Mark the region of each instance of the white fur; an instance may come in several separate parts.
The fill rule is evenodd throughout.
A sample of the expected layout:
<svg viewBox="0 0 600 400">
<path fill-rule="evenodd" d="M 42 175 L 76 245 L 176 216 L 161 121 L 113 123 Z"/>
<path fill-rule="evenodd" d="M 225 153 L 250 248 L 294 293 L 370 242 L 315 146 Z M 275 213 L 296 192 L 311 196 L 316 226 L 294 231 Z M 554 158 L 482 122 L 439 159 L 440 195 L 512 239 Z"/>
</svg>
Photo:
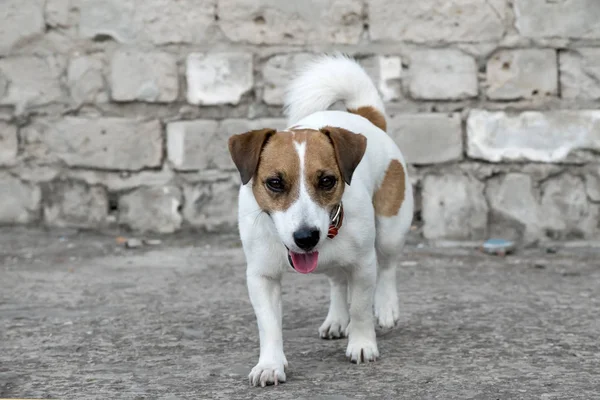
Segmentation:
<svg viewBox="0 0 600 400">
<path fill-rule="evenodd" d="M 331 284 L 331 301 L 327 317 L 319 329 L 320 336 L 324 338 L 349 337 L 346 354 L 350 359 L 360 362 L 362 354 L 366 362 L 379 357 L 373 319 L 373 308 L 379 325 L 385 328 L 392 328 L 400 317 L 396 287 L 395 268 L 412 221 L 413 205 L 412 188 L 406 175 L 405 199 L 398 214 L 392 217 L 381 217 L 374 214 L 372 198 L 383 179 L 390 160 L 398 159 L 407 171 L 404 158 L 393 140 L 383 131 L 361 116 L 341 111 L 323 111 L 335 101 L 343 100 L 348 108 L 371 106 L 383 112 L 382 102 L 367 75 L 354 61 L 340 56 L 322 58 L 310 64 L 291 86 L 286 102 L 290 125 L 300 125 L 306 128 L 321 129 L 324 125 L 340 127 L 367 137 L 367 146 L 365 154 L 343 196 L 344 221 L 337 237 L 330 239 L 325 238 L 329 215 L 310 200 L 303 182 L 299 199 L 286 211 L 269 216 L 261 212 L 252 192 L 251 183 L 241 186 L 239 196 L 239 224 L 240 234 L 247 261 L 247 280 L 250 297 L 257 318 L 260 340 L 260 355 L 258 363 L 248 376 L 252 385 L 263 385 L 285 381 L 286 358 L 283 351 L 281 309 L 281 274 L 289 268 L 285 245 L 295 250 L 292 234 L 301 224 L 312 224 L 322 230 L 322 237 L 317 247 L 319 260 L 316 272 L 327 274 Z M 302 169 L 305 149 L 299 144 L 297 154 Z M 348 288 L 351 302 L 348 308 Z"/>
<path fill-rule="evenodd" d="M 288 122 L 291 127 L 303 118 L 318 111 L 327 110 L 330 106 L 339 101 L 343 101 L 348 109 L 355 109 L 365 105 L 373 107 L 385 116 L 385 108 L 377 90 L 372 81 L 361 66 L 355 61 L 341 54 L 327 57 L 318 57 L 300 68 L 298 77 L 292 81 L 286 92 L 284 103 L 285 111 L 288 116 Z"/>
</svg>

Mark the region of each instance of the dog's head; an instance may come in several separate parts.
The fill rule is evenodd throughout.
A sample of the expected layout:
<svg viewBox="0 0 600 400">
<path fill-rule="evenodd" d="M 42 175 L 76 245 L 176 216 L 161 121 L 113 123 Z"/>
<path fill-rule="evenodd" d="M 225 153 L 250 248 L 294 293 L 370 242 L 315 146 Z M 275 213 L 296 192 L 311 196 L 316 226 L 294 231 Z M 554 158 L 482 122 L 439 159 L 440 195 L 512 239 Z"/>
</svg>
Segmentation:
<svg viewBox="0 0 600 400">
<path fill-rule="evenodd" d="M 366 147 L 366 137 L 340 128 L 326 127 L 319 130 L 305 129 L 279 132 L 271 129 L 258 130 L 232 136 L 229 140 L 229 149 L 233 160 L 239 172 L 244 185 L 251 181 L 252 189 L 256 200 L 261 209 L 271 217 L 282 242 L 289 249 L 293 265 L 299 272 L 310 272 L 316 268 L 319 245 L 327 238 L 331 212 L 340 204 L 346 183 L 350 185 L 354 171 L 363 157 Z"/>
</svg>

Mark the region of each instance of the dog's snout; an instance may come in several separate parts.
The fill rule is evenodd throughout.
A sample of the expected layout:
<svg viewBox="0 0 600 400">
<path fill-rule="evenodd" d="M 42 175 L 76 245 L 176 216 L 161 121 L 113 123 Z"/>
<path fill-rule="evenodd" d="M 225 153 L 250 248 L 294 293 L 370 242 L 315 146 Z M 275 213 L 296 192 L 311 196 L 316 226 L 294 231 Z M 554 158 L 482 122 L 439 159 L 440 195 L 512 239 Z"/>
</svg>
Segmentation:
<svg viewBox="0 0 600 400">
<path fill-rule="evenodd" d="M 295 242 L 297 246 L 303 250 L 308 251 L 315 247 L 318 243 L 320 238 L 320 233 L 318 229 L 314 228 L 305 227 L 298 230 L 294 232 L 293 237 Z"/>
</svg>

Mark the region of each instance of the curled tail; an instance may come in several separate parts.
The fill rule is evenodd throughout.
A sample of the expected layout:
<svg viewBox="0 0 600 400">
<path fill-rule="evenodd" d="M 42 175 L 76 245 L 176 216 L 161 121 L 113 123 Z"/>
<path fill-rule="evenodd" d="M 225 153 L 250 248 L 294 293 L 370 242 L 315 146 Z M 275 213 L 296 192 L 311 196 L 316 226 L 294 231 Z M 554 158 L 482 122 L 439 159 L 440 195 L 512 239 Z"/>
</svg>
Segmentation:
<svg viewBox="0 0 600 400">
<path fill-rule="evenodd" d="M 315 112 L 327 110 L 330 106 L 339 101 L 344 102 L 348 112 L 360 115 L 368 120 L 376 126 L 385 131 L 386 127 L 385 111 L 383 102 L 373 82 L 360 65 L 354 60 L 343 55 L 321 56 L 310 62 L 300 70 L 300 74 L 293 80 L 288 88 L 285 99 L 285 112 L 288 117 L 288 122 L 291 126 L 301 119 Z"/>
</svg>

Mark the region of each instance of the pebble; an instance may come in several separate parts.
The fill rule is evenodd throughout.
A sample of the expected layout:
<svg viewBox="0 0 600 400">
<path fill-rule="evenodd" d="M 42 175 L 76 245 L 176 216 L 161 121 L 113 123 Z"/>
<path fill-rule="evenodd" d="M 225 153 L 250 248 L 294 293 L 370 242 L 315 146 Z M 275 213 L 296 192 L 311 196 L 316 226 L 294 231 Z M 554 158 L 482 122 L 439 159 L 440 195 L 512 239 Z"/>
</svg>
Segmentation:
<svg viewBox="0 0 600 400">
<path fill-rule="evenodd" d="M 139 239 L 133 238 L 129 238 L 131 239 L 128 239 L 125 245 L 126 245 L 126 247 L 130 249 L 142 247 L 143 244 L 141 240 Z"/>
</svg>

